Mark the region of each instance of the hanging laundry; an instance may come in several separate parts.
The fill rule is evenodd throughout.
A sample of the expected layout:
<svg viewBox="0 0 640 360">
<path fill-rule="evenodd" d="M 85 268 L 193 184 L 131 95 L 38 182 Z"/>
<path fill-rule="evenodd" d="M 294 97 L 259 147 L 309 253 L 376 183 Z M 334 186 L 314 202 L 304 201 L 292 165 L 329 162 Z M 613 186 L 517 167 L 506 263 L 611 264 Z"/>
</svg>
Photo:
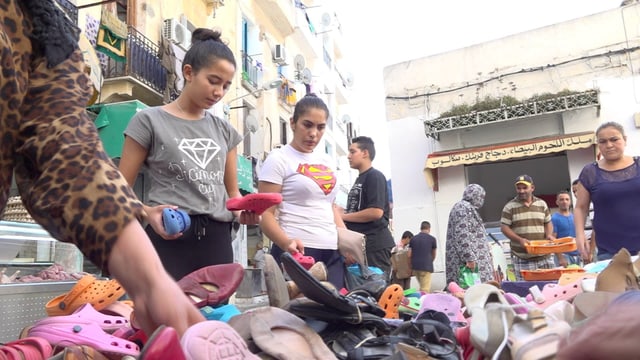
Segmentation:
<svg viewBox="0 0 640 360">
<path fill-rule="evenodd" d="M 177 71 L 181 71 L 183 69 L 177 69 L 176 65 L 177 61 L 176 54 L 170 41 L 163 36 L 162 36 L 160 41 L 159 56 L 162 66 L 166 69 L 167 75 L 165 89 L 163 93 L 163 100 L 166 104 L 170 102 L 179 95 L 180 91 L 178 89 L 178 78 Z"/>
<path fill-rule="evenodd" d="M 126 42 L 128 34 L 127 24 L 116 18 L 118 17 L 103 6 L 101 16 L 100 27 L 98 33 L 96 43 L 96 49 L 118 62 L 126 62 Z"/>
</svg>

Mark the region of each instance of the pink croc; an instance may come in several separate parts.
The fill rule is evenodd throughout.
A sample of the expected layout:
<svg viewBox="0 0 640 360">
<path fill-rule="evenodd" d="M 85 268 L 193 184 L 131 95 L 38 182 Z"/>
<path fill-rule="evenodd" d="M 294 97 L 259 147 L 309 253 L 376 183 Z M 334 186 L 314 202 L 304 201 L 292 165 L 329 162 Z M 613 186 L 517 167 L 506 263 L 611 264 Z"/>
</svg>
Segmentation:
<svg viewBox="0 0 640 360">
<path fill-rule="evenodd" d="M 270 207 L 280 204 L 282 201 L 282 195 L 279 193 L 253 193 L 237 198 L 232 198 L 226 201 L 226 208 L 231 211 L 244 210 L 253 212 L 258 215 L 260 215 Z"/>
<path fill-rule="evenodd" d="M 140 352 L 139 346 L 132 342 L 111 335 L 104 332 L 100 326 L 91 320 L 83 319 L 78 317 L 74 318 L 70 316 L 60 316 L 41 319 L 28 331 L 28 336 L 33 337 L 39 337 L 48 341 L 51 345 L 56 346 L 64 347 L 72 345 L 86 345 L 91 347 L 102 353 L 115 355 L 121 357 L 127 355 L 137 357 Z"/>
<path fill-rule="evenodd" d="M 527 296 L 527 300 L 531 300 L 529 304 L 538 308 L 543 309 L 560 300 L 564 300 L 570 302 L 579 294 L 583 292 L 582 285 L 581 286 L 582 279 L 563 286 L 555 284 L 545 284 L 541 292 L 542 296 L 537 299 L 535 295 L 531 297 Z"/>
<path fill-rule="evenodd" d="M 294 259 L 307 270 L 309 270 L 315 263 L 315 259 L 311 256 L 305 256 L 301 253 L 300 252 L 296 252 L 293 256 Z"/>
<path fill-rule="evenodd" d="M 78 308 L 73 314 L 66 316 L 59 316 L 58 319 L 62 318 L 81 319 L 91 321 L 99 325 L 102 329 L 104 331 L 108 333 L 112 333 L 122 327 L 129 327 L 129 321 L 126 317 L 108 315 L 101 313 L 94 309 L 92 305 L 87 303 Z"/>
</svg>

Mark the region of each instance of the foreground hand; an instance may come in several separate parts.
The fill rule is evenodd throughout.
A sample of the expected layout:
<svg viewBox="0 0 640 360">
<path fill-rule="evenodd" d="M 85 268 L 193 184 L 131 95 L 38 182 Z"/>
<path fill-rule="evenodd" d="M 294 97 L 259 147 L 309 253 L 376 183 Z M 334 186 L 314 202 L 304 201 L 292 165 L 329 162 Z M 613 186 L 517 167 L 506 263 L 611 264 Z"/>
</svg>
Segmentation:
<svg viewBox="0 0 640 360">
<path fill-rule="evenodd" d="M 290 239 L 290 241 L 286 249 L 283 249 L 286 251 L 292 254 L 292 255 L 298 252 L 304 254 L 304 245 L 303 245 L 301 240 L 297 239 Z"/>
<path fill-rule="evenodd" d="M 238 218 L 240 224 L 253 225 L 255 225 L 259 224 L 260 220 L 260 215 L 256 214 L 255 212 L 249 211 L 241 211 Z"/>
</svg>

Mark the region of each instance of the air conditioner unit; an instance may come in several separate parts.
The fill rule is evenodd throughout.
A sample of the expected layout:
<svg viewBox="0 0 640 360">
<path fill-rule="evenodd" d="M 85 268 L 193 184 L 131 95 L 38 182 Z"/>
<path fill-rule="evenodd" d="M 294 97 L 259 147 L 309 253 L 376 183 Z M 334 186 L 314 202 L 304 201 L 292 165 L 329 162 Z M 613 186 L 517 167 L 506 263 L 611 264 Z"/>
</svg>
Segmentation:
<svg viewBox="0 0 640 360">
<path fill-rule="evenodd" d="M 273 56 L 273 62 L 279 65 L 285 65 L 286 63 L 286 58 L 285 49 L 283 45 L 281 44 L 276 44 L 274 49 Z"/>
<path fill-rule="evenodd" d="M 163 36 L 168 39 L 180 46 L 187 51 L 191 44 L 191 31 L 177 19 L 172 18 L 170 19 L 165 19 L 163 29 Z"/>
</svg>

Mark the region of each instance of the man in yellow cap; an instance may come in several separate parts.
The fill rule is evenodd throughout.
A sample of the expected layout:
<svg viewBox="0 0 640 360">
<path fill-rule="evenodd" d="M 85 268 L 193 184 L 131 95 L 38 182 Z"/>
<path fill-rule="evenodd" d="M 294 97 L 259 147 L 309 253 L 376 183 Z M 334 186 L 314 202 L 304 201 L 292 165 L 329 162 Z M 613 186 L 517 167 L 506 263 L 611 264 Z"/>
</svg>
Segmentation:
<svg viewBox="0 0 640 360">
<path fill-rule="evenodd" d="M 533 195 L 535 188 L 532 178 L 528 175 L 521 175 L 516 178 L 515 185 L 517 195 L 503 207 L 501 219 L 501 232 L 510 239 L 511 257 L 515 272 L 516 280 L 520 281 L 524 280 L 520 270 L 548 269 L 555 267 L 553 255 L 528 254 L 524 245 L 531 240 L 541 240 L 545 239 L 554 240 L 550 211 L 545 201 Z"/>
</svg>

